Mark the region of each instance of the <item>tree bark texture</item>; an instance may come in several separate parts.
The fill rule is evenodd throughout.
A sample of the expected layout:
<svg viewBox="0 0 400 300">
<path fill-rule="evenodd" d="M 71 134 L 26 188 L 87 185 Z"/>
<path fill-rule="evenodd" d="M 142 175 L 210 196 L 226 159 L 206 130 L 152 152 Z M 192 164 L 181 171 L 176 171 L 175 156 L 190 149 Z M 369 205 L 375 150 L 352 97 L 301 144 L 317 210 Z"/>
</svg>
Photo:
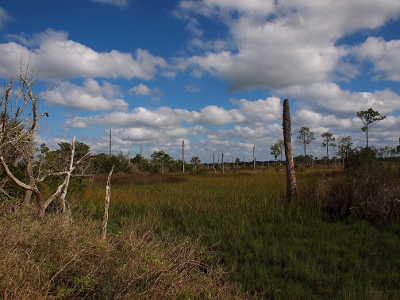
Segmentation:
<svg viewBox="0 0 400 300">
<path fill-rule="evenodd" d="M 292 149 L 291 132 L 290 108 L 288 99 L 285 99 L 283 105 L 283 133 L 285 150 L 286 160 L 286 166 L 287 188 L 287 201 L 290 203 L 297 195 L 297 187 L 294 166 L 294 162 Z"/>
</svg>

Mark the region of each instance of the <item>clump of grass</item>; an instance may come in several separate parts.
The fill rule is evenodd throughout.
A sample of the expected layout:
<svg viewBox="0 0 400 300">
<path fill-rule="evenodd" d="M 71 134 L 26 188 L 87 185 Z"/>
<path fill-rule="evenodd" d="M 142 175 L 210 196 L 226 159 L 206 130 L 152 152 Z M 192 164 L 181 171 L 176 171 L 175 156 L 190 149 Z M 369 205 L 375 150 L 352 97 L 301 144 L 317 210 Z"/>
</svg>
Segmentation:
<svg viewBox="0 0 400 300">
<path fill-rule="evenodd" d="M 100 238 L 100 223 L 83 218 L 75 220 L 74 224 L 67 226 L 60 216 L 50 215 L 41 222 L 21 209 L 18 213 L 0 215 L 0 298 L 9 300 L 46 299 L 246 299 L 247 297 L 238 287 L 226 282 L 226 269 L 211 263 L 212 253 L 200 246 L 199 239 L 183 239 L 169 233 L 160 233 L 150 221 L 139 218 L 124 226 L 122 231 L 103 242 Z"/>
</svg>

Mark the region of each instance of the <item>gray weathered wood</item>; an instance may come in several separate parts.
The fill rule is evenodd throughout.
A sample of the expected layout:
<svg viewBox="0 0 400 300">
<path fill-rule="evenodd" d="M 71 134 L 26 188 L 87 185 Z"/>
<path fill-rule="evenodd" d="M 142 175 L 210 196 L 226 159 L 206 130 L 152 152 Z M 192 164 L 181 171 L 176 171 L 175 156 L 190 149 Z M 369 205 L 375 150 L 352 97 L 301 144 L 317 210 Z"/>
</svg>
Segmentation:
<svg viewBox="0 0 400 300">
<path fill-rule="evenodd" d="M 297 195 L 297 188 L 295 172 L 294 166 L 294 162 L 292 149 L 291 132 L 290 108 L 288 99 L 285 99 L 283 105 L 283 133 L 285 150 L 286 160 L 286 166 L 287 188 L 287 201 L 290 203 Z"/>
</svg>

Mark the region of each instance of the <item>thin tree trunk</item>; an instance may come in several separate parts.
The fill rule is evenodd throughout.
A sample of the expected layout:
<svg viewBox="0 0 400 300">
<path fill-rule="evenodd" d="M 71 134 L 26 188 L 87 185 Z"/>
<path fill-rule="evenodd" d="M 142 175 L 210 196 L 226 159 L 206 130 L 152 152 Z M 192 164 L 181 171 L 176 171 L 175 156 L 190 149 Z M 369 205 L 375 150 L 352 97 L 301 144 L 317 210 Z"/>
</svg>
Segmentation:
<svg viewBox="0 0 400 300">
<path fill-rule="evenodd" d="M 112 168 L 108 176 L 106 188 L 106 193 L 105 204 L 103 220 L 102 229 L 102 234 L 101 238 L 104 240 L 106 239 L 107 231 L 108 217 L 108 213 L 110 201 L 111 190 L 110 183 L 111 177 L 113 170 L 114 166 L 112 166 Z"/>
<path fill-rule="evenodd" d="M 213 167 L 214 173 L 216 173 L 215 160 L 215 154 L 213 154 Z"/>
<path fill-rule="evenodd" d="M 222 153 L 221 163 L 222 169 L 221 167 L 222 171 L 222 173 L 223 175 L 225 171 L 224 168 L 224 153 Z"/>
<path fill-rule="evenodd" d="M 292 150 L 291 133 L 290 107 L 288 99 L 285 99 L 283 105 L 283 132 L 285 149 L 286 163 L 287 190 L 287 201 L 290 203 L 297 195 L 297 187 L 294 167 L 294 163 Z"/>
<path fill-rule="evenodd" d="M 75 137 L 74 137 L 71 144 L 71 149 L 70 164 L 68 170 L 66 174 L 66 180 L 65 178 L 66 183 L 61 194 L 60 201 L 61 201 L 62 213 L 65 213 L 67 209 L 66 202 L 66 200 L 65 200 L 69 184 L 69 179 L 70 181 L 71 174 L 74 168 L 73 166 L 74 162 L 75 148 Z"/>
<path fill-rule="evenodd" d="M 256 168 L 256 164 L 255 151 L 255 145 L 253 145 L 253 170 L 257 169 Z"/>
<path fill-rule="evenodd" d="M 182 173 L 185 173 L 185 169 L 184 154 L 184 139 L 182 142 Z"/>
<path fill-rule="evenodd" d="M 28 179 L 28 185 L 30 186 L 34 186 L 36 182 L 33 172 L 34 152 L 34 129 L 30 132 L 30 136 L 28 140 L 27 151 L 27 160 L 26 168 Z M 32 194 L 32 190 L 26 190 L 24 195 L 23 204 L 26 205 L 30 203 L 31 198 Z"/>
<path fill-rule="evenodd" d="M 329 161 L 329 141 L 327 141 L 327 157 Z"/>
</svg>

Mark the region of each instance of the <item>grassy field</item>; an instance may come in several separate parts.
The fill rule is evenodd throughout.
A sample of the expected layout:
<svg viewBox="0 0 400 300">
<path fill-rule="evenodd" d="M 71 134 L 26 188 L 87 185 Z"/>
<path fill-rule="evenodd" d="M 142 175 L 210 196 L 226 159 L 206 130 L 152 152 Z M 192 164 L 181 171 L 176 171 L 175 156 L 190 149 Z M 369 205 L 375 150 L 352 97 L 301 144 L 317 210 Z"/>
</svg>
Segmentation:
<svg viewBox="0 0 400 300">
<path fill-rule="evenodd" d="M 400 224 L 396 221 L 381 227 L 356 218 L 336 219 L 324 212 L 323 201 L 319 196 L 323 181 L 334 181 L 342 175 L 340 169 L 311 169 L 297 173 L 299 192 L 298 199 L 289 205 L 285 198 L 285 173 L 272 170 L 258 171 L 240 171 L 223 174 L 208 173 L 195 175 L 178 174 L 158 175 L 131 175 L 115 174 L 112 179 L 109 230 L 110 234 L 116 235 L 134 219 L 145 218 L 151 220 L 160 234 L 167 232 L 196 239 L 201 236 L 202 244 L 217 252 L 216 260 L 229 268 L 231 279 L 242 284 L 245 289 L 258 298 L 273 299 L 400 299 Z M 86 182 L 79 197 L 72 201 L 73 210 L 98 219 L 102 219 L 104 202 L 106 176 L 97 176 Z"/>
</svg>

